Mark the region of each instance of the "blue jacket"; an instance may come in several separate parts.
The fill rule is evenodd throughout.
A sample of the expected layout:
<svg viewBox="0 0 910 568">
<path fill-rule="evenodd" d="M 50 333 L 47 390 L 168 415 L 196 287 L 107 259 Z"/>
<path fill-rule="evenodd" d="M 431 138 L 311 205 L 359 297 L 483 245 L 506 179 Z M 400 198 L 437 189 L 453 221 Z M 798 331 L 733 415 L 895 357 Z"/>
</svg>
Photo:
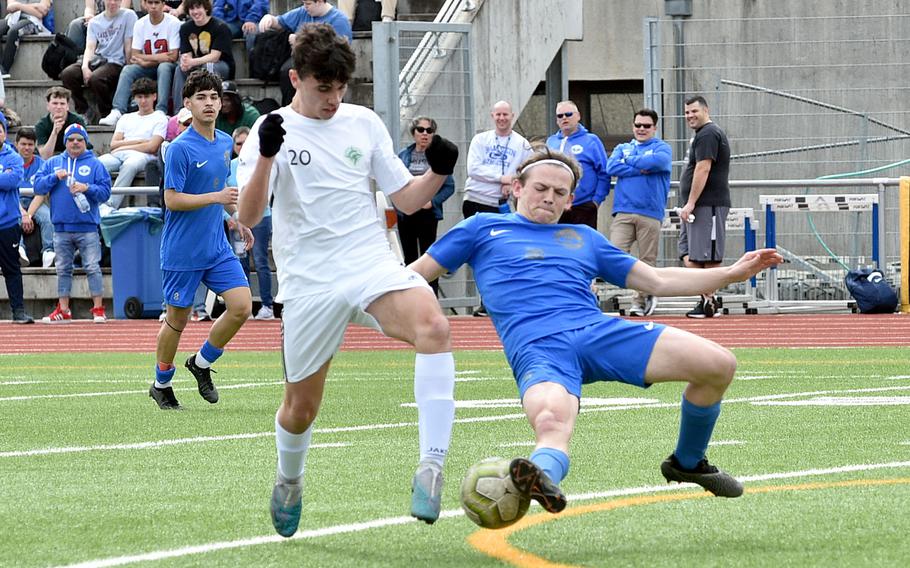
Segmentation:
<svg viewBox="0 0 910 568">
<path fill-rule="evenodd" d="M 262 17 L 269 12 L 269 0 L 214 0 L 211 15 L 225 22 L 239 21 L 243 23 L 248 22 L 252 22 L 257 24 Z"/>
<path fill-rule="evenodd" d="M 323 16 L 319 17 L 311 17 L 302 5 L 278 17 L 278 21 L 285 29 L 291 33 L 297 33 L 301 26 L 310 23 L 326 23 L 331 25 L 335 30 L 337 34 L 346 38 L 349 44 L 352 42 L 353 35 L 351 25 L 346 16 L 338 9 L 334 7 Z"/>
<path fill-rule="evenodd" d="M 96 158 L 91 150 L 87 150 L 74 160 L 65 152 L 54 156 L 44 163 L 35 179 L 34 189 L 36 194 L 41 195 L 50 194 L 51 218 L 57 232 L 90 232 L 97 231 L 100 223 L 99 204 L 107 201 L 111 195 L 111 177 L 104 165 Z M 55 172 L 60 169 L 73 172 L 75 181 L 88 184 L 88 189 L 85 193 L 91 207 L 87 213 L 80 212 L 66 184 L 66 178 L 58 179 Z"/>
<path fill-rule="evenodd" d="M 618 177 L 613 205 L 613 215 L 620 213 L 640 214 L 660 220 L 664 218 L 670 184 L 672 153 L 670 146 L 661 139 L 655 137 L 641 144 L 633 140 L 628 143 L 620 144 L 615 147 L 608 161 L 607 170 L 609 174 Z"/>
<path fill-rule="evenodd" d="M 576 131 L 568 137 L 563 150 L 565 154 L 573 156 L 582 167 L 582 177 L 576 188 L 573 204 L 578 205 L 593 201 L 598 206 L 602 203 L 609 193 L 611 186 L 611 179 L 606 170 L 607 156 L 603 144 L 597 135 L 588 132 L 584 126 L 579 124 Z M 547 138 L 547 146 L 552 149 L 559 150 L 565 137 L 560 131 Z"/>
<path fill-rule="evenodd" d="M 31 162 L 27 167 L 23 163 L 24 172 L 19 184 L 19 189 L 33 189 L 34 185 L 34 180 L 44 161 L 36 151 Z M 33 198 L 31 197 L 20 197 L 20 201 L 24 207 L 28 207 Z"/>
<path fill-rule="evenodd" d="M 450 174 L 432 199 L 432 208 L 437 220 L 443 220 L 443 211 L 442 206 L 445 201 L 454 194 L 454 179 Z M 406 167 L 410 167 L 413 150 L 414 150 L 417 144 L 413 143 L 400 151 L 398 155 Z M 402 216 L 405 215 L 399 211 L 397 215 Z"/>
<path fill-rule="evenodd" d="M 23 163 L 21 158 L 7 141 L 0 148 L 0 229 L 5 229 L 19 224 L 21 220 L 19 204 L 19 183 L 23 176 Z"/>
</svg>

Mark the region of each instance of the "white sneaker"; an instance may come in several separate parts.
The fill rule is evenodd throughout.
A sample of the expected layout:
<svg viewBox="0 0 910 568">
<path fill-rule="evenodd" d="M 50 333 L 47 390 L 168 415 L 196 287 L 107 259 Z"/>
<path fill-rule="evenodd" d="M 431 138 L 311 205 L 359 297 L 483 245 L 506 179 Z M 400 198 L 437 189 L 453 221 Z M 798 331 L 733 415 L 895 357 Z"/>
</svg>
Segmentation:
<svg viewBox="0 0 910 568">
<path fill-rule="evenodd" d="M 255 316 L 255 320 L 271 320 L 275 319 L 273 309 L 270 307 L 263 305 Z"/>
<path fill-rule="evenodd" d="M 99 120 L 98 122 L 100 125 L 115 126 L 123 114 L 118 109 L 112 109 L 112 111 L 105 117 Z"/>
<path fill-rule="evenodd" d="M 658 298 L 652 295 L 648 295 L 645 302 L 643 315 L 646 317 L 651 316 L 654 312 L 658 304 Z"/>
<path fill-rule="evenodd" d="M 629 313 L 629 317 L 641 317 L 644 315 L 645 309 L 643 305 L 637 303 L 633 303 L 630 308 Z"/>
<path fill-rule="evenodd" d="M 25 248 L 21 245 L 19 245 L 18 248 L 19 259 L 19 263 L 21 267 L 25 267 L 29 266 L 29 260 Z"/>
<path fill-rule="evenodd" d="M 56 255 L 54 251 L 50 250 L 42 253 L 42 267 L 46 268 L 54 266 L 55 260 Z"/>
</svg>

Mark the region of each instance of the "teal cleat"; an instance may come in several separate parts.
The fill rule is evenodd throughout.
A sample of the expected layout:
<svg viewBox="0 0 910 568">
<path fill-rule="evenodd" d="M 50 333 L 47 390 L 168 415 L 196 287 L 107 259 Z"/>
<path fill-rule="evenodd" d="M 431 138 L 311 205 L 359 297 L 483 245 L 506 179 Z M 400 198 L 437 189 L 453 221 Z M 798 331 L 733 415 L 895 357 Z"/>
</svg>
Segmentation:
<svg viewBox="0 0 910 568">
<path fill-rule="evenodd" d="M 432 525 L 438 518 L 441 506 L 441 497 L 443 482 L 442 467 L 434 461 L 424 461 L 419 464 L 412 483 L 411 516 Z"/>
<path fill-rule="evenodd" d="M 273 524 L 278 534 L 284 537 L 291 537 L 297 531 L 300 519 L 302 506 L 302 484 L 299 479 L 295 482 L 286 481 L 279 475 L 276 480 L 270 503 L 270 511 Z"/>
</svg>

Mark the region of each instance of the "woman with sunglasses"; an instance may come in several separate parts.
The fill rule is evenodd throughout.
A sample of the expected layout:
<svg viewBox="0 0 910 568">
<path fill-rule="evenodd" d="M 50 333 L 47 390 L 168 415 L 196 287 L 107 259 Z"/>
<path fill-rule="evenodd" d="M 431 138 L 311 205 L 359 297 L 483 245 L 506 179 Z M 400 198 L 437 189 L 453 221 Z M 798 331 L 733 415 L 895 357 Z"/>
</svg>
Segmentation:
<svg viewBox="0 0 910 568">
<path fill-rule="evenodd" d="M 398 211 L 398 229 L 406 265 L 415 262 L 436 241 L 438 222 L 443 219 L 442 205 L 454 192 L 454 180 L 450 174 L 434 197 L 415 213 L 409 216 Z M 422 175 L 429 167 L 424 151 L 430 144 L 437 129 L 437 123 L 431 118 L 421 116 L 413 119 L 408 130 L 415 141 L 400 152 L 399 157 L 413 176 Z M 438 295 L 438 280 L 433 280 L 429 284 Z"/>
</svg>

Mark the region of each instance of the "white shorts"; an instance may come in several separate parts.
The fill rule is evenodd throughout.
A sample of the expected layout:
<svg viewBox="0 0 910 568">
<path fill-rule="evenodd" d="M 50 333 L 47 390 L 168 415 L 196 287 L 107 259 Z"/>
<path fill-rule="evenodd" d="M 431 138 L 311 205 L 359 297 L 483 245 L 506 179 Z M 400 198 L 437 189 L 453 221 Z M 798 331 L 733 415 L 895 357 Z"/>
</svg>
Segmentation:
<svg viewBox="0 0 910 568">
<path fill-rule="evenodd" d="M 365 311 L 373 301 L 390 292 L 420 287 L 432 290 L 422 276 L 390 259 L 385 259 L 377 264 L 367 268 L 358 274 L 357 278 L 338 281 L 334 290 L 310 296 L 292 298 L 285 301 L 282 310 L 283 332 L 282 343 L 285 378 L 288 382 L 298 382 L 313 374 L 336 353 L 342 342 L 348 323 L 356 323 L 381 331 L 378 321 Z"/>
</svg>

